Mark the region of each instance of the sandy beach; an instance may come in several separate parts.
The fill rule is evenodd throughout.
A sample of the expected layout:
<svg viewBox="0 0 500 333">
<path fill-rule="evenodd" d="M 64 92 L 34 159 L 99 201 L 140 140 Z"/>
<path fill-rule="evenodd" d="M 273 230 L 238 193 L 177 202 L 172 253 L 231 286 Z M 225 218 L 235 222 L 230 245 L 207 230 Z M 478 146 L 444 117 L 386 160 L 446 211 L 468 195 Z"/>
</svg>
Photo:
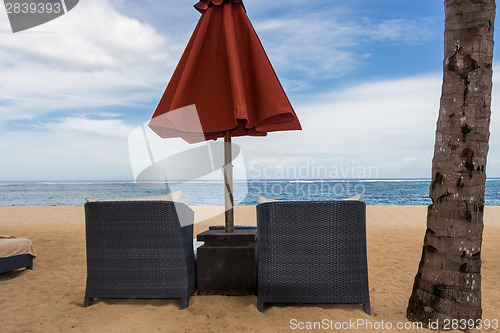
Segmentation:
<svg viewBox="0 0 500 333">
<path fill-rule="evenodd" d="M 25 270 L 0 274 L 0 310 L 1 332 L 235 332 L 294 332 L 300 323 L 317 322 L 346 323 L 363 319 L 367 325 L 378 325 L 391 323 L 394 332 L 428 332 L 424 329 L 395 329 L 398 323 L 406 323 L 405 312 L 421 253 L 426 221 L 426 206 L 367 206 L 367 219 L 369 279 L 372 316 L 365 315 L 360 305 L 267 305 L 263 314 L 257 311 L 257 296 L 236 297 L 218 296 L 192 296 L 188 309 L 180 310 L 180 300 L 97 300 L 90 308 L 83 308 L 86 277 L 84 207 L 0 207 L 0 234 L 31 238 L 38 253 L 33 271 Z M 483 319 L 500 320 L 500 285 L 497 281 L 500 273 L 500 207 L 486 207 L 482 268 Z M 196 216 L 195 235 L 207 229 L 208 225 L 223 224 L 223 215 L 213 216 L 218 207 L 193 207 Z M 246 206 L 236 208 L 236 222 L 241 225 L 255 225 L 255 207 Z M 366 326 L 356 330 L 350 329 L 340 330 L 344 332 L 384 331 L 380 329 L 369 330 Z M 474 330 L 484 332 L 494 332 L 494 330 Z M 312 331 L 332 331 L 328 330 L 307 330 Z"/>
</svg>

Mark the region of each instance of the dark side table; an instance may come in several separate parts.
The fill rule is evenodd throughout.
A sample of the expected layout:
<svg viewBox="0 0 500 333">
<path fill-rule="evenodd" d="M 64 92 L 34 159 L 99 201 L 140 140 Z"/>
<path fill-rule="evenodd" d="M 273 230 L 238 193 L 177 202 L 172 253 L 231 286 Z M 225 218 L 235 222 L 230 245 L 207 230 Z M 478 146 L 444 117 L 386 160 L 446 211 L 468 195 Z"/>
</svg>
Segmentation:
<svg viewBox="0 0 500 333">
<path fill-rule="evenodd" d="M 204 241 L 204 245 L 197 249 L 197 291 L 198 295 L 228 295 L 235 296 L 256 294 L 257 262 L 256 242 L 257 238 L 257 228 L 239 228 L 235 227 L 234 233 L 226 233 L 224 229 L 209 230 L 197 235 L 197 241 Z"/>
</svg>

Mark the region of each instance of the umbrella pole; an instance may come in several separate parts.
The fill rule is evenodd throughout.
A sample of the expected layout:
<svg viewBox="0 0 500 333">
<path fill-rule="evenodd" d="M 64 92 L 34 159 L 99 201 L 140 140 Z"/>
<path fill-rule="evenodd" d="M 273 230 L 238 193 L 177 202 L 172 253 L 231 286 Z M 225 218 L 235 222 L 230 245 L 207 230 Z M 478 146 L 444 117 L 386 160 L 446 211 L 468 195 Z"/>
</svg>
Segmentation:
<svg viewBox="0 0 500 333">
<path fill-rule="evenodd" d="M 224 141 L 225 143 L 224 148 L 225 158 L 224 171 L 225 193 L 225 231 L 229 233 L 234 232 L 234 216 L 233 183 L 233 165 L 231 164 L 232 160 L 231 132 L 232 131 L 226 131 L 224 137 Z"/>
</svg>

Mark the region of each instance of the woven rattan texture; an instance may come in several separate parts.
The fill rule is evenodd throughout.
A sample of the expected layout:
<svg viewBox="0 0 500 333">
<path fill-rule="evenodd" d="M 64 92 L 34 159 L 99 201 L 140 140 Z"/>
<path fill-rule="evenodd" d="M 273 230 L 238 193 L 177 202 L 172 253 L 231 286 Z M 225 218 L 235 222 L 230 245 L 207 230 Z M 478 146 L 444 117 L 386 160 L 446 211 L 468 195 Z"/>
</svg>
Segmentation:
<svg viewBox="0 0 500 333">
<path fill-rule="evenodd" d="M 366 313 L 370 313 L 366 241 L 366 204 L 360 201 L 315 201 L 313 202 L 269 202 L 257 206 L 258 239 L 258 307 L 262 312 L 264 303 L 323 303 L 346 304 L 363 304 Z"/>
<path fill-rule="evenodd" d="M 182 298 L 182 308 L 187 307 L 190 295 L 196 290 L 196 267 L 193 248 L 193 211 L 186 205 L 179 203 L 156 201 L 132 201 L 128 202 L 89 202 L 85 204 L 87 260 L 87 282 L 84 305 L 89 306 L 94 298 Z M 184 221 L 187 226 L 181 227 L 180 220 Z"/>
</svg>

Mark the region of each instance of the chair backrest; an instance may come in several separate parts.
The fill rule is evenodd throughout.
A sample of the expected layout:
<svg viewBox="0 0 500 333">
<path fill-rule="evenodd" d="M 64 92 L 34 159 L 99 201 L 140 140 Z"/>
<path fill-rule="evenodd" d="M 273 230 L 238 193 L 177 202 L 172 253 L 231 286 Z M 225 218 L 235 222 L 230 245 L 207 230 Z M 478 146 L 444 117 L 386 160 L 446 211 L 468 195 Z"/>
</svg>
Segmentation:
<svg viewBox="0 0 500 333">
<path fill-rule="evenodd" d="M 87 259 L 87 283 L 84 306 L 90 305 L 93 298 L 183 298 L 183 308 L 187 307 L 189 297 L 196 288 L 196 268 L 193 247 L 193 224 L 194 212 L 185 204 L 166 201 L 99 201 L 85 203 Z"/>
<path fill-rule="evenodd" d="M 299 202 L 273 202 L 257 205 L 258 240 L 258 288 L 259 310 L 263 303 L 338 303 L 365 304 L 365 311 L 369 314 L 369 297 L 366 244 L 366 204 L 360 201 L 325 201 Z"/>
<path fill-rule="evenodd" d="M 277 247 L 276 251 L 287 249 L 287 244 L 295 244 L 300 243 L 304 246 L 312 248 L 320 244 L 327 246 L 343 247 L 347 250 L 354 245 L 361 248 L 366 254 L 366 203 L 359 201 L 297 201 L 293 202 L 271 202 L 257 205 L 257 216 L 259 235 L 259 241 L 263 241 L 263 244 L 270 242 Z"/>
<path fill-rule="evenodd" d="M 147 256 L 151 256 L 151 251 L 155 251 L 158 258 L 169 256 L 170 260 L 178 260 L 180 266 L 188 258 L 195 257 L 192 249 L 193 227 L 192 223 L 182 227 L 180 220 L 193 221 L 193 211 L 185 204 L 166 201 L 101 201 L 99 202 L 89 202 L 85 204 L 86 228 L 87 260 L 101 257 L 103 252 L 107 252 L 112 257 L 114 252 L 120 253 L 119 257 L 125 258 L 130 257 L 140 257 L 148 251 Z M 186 246 L 187 241 L 190 247 Z"/>
<path fill-rule="evenodd" d="M 87 234 L 95 230 L 97 233 L 91 236 L 100 238 L 96 245 L 99 246 L 104 245 L 107 241 L 111 246 L 125 245 L 128 247 L 149 245 L 150 246 L 159 245 L 152 242 L 164 243 L 166 239 L 175 243 L 182 239 L 180 220 L 189 214 L 190 208 L 183 204 L 169 201 L 103 201 L 99 202 L 87 202 L 85 205 L 86 227 Z"/>
</svg>

